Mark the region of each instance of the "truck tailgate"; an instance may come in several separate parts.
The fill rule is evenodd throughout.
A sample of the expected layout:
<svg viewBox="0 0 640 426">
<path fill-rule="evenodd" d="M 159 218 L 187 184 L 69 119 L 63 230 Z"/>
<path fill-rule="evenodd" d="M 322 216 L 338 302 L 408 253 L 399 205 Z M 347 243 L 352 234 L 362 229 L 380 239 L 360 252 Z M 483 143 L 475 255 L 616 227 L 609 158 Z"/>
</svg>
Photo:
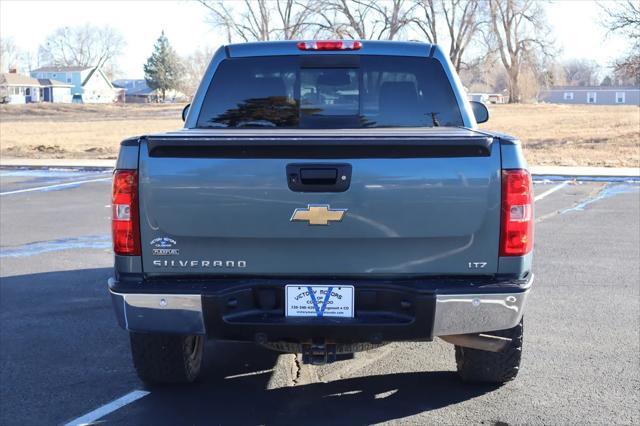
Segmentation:
<svg viewBox="0 0 640 426">
<path fill-rule="evenodd" d="M 492 139 L 465 129 L 387 129 L 348 131 L 270 131 L 218 130 L 178 132 L 142 138 L 140 146 L 140 210 L 143 268 L 146 275 L 198 275 L 231 274 L 298 276 L 417 275 L 460 274 L 489 275 L 497 272 L 500 211 L 500 147 Z M 351 165 L 349 188 L 340 192 L 299 192 L 289 188 L 287 165 Z M 296 209 L 306 210 L 313 205 L 346 211 L 341 221 L 331 221 L 326 225 L 312 225 L 307 221 L 290 221 Z"/>
</svg>

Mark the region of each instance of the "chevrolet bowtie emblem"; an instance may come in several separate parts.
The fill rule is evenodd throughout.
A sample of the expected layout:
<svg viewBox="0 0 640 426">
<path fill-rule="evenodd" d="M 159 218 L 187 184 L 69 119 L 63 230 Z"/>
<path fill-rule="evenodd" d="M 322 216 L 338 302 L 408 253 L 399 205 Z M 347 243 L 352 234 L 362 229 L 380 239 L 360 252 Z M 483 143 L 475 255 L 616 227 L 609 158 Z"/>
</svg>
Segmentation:
<svg viewBox="0 0 640 426">
<path fill-rule="evenodd" d="M 300 208 L 296 209 L 291 217 L 290 221 L 308 221 L 308 225 L 327 225 L 331 221 L 341 221 L 346 213 L 347 209 L 331 209 L 329 205 L 308 205 L 308 208 Z"/>
</svg>

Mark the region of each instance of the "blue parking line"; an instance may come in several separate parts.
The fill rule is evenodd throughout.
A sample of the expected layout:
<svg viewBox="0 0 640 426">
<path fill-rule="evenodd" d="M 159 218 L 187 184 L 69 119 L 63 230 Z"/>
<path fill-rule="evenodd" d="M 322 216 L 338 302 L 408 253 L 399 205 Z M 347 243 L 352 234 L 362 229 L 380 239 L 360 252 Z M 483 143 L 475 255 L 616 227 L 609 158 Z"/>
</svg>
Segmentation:
<svg viewBox="0 0 640 426">
<path fill-rule="evenodd" d="M 0 251 L 0 258 L 5 258 L 10 257 L 15 258 L 28 257 L 49 252 L 76 249 L 94 249 L 103 250 L 112 248 L 111 235 L 89 235 L 91 236 L 75 237 L 30 243 L 19 246 L 9 247 L 3 247 Z"/>
</svg>

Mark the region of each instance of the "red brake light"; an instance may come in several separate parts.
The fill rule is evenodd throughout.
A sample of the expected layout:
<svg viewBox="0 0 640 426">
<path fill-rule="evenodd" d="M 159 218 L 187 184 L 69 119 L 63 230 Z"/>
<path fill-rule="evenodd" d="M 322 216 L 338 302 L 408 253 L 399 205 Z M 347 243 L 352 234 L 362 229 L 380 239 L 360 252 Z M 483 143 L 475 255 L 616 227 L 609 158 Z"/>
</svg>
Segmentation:
<svg viewBox="0 0 640 426">
<path fill-rule="evenodd" d="M 139 256 L 141 252 L 140 245 L 139 219 L 138 208 L 138 174 L 136 170 L 116 170 L 113 177 L 112 198 L 112 231 L 114 251 L 117 255 L 122 255 Z"/>
<path fill-rule="evenodd" d="M 533 201 L 532 182 L 529 171 L 518 169 L 516 170 L 504 170 L 502 174 L 502 204 L 500 250 L 500 256 L 521 256 L 530 252 L 533 246 Z"/>
<path fill-rule="evenodd" d="M 298 49 L 306 51 L 312 50 L 323 51 L 350 50 L 358 50 L 362 47 L 362 43 L 360 41 L 350 40 L 340 41 L 342 40 L 330 40 L 326 41 L 308 41 L 298 42 L 297 45 Z"/>
</svg>

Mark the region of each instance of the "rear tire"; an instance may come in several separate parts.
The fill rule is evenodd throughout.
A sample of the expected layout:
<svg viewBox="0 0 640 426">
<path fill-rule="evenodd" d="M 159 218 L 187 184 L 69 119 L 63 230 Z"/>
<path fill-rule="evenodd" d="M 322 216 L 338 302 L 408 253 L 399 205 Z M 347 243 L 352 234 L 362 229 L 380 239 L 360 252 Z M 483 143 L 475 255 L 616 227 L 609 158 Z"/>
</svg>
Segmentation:
<svg viewBox="0 0 640 426">
<path fill-rule="evenodd" d="M 139 377 L 142 381 L 148 384 L 179 383 L 190 383 L 197 379 L 201 369 L 205 339 L 204 336 L 193 336 L 132 333 L 130 335 L 131 350 L 134 366 Z"/>
<path fill-rule="evenodd" d="M 455 354 L 458 374 L 464 382 L 473 382 L 501 384 L 512 380 L 517 376 L 520 367 L 523 341 L 523 321 L 521 320 L 519 324 L 513 328 L 499 331 L 487 332 L 486 334 L 503 337 L 512 338 L 511 342 L 504 351 L 498 353 L 474 349 L 455 346 Z"/>
</svg>

